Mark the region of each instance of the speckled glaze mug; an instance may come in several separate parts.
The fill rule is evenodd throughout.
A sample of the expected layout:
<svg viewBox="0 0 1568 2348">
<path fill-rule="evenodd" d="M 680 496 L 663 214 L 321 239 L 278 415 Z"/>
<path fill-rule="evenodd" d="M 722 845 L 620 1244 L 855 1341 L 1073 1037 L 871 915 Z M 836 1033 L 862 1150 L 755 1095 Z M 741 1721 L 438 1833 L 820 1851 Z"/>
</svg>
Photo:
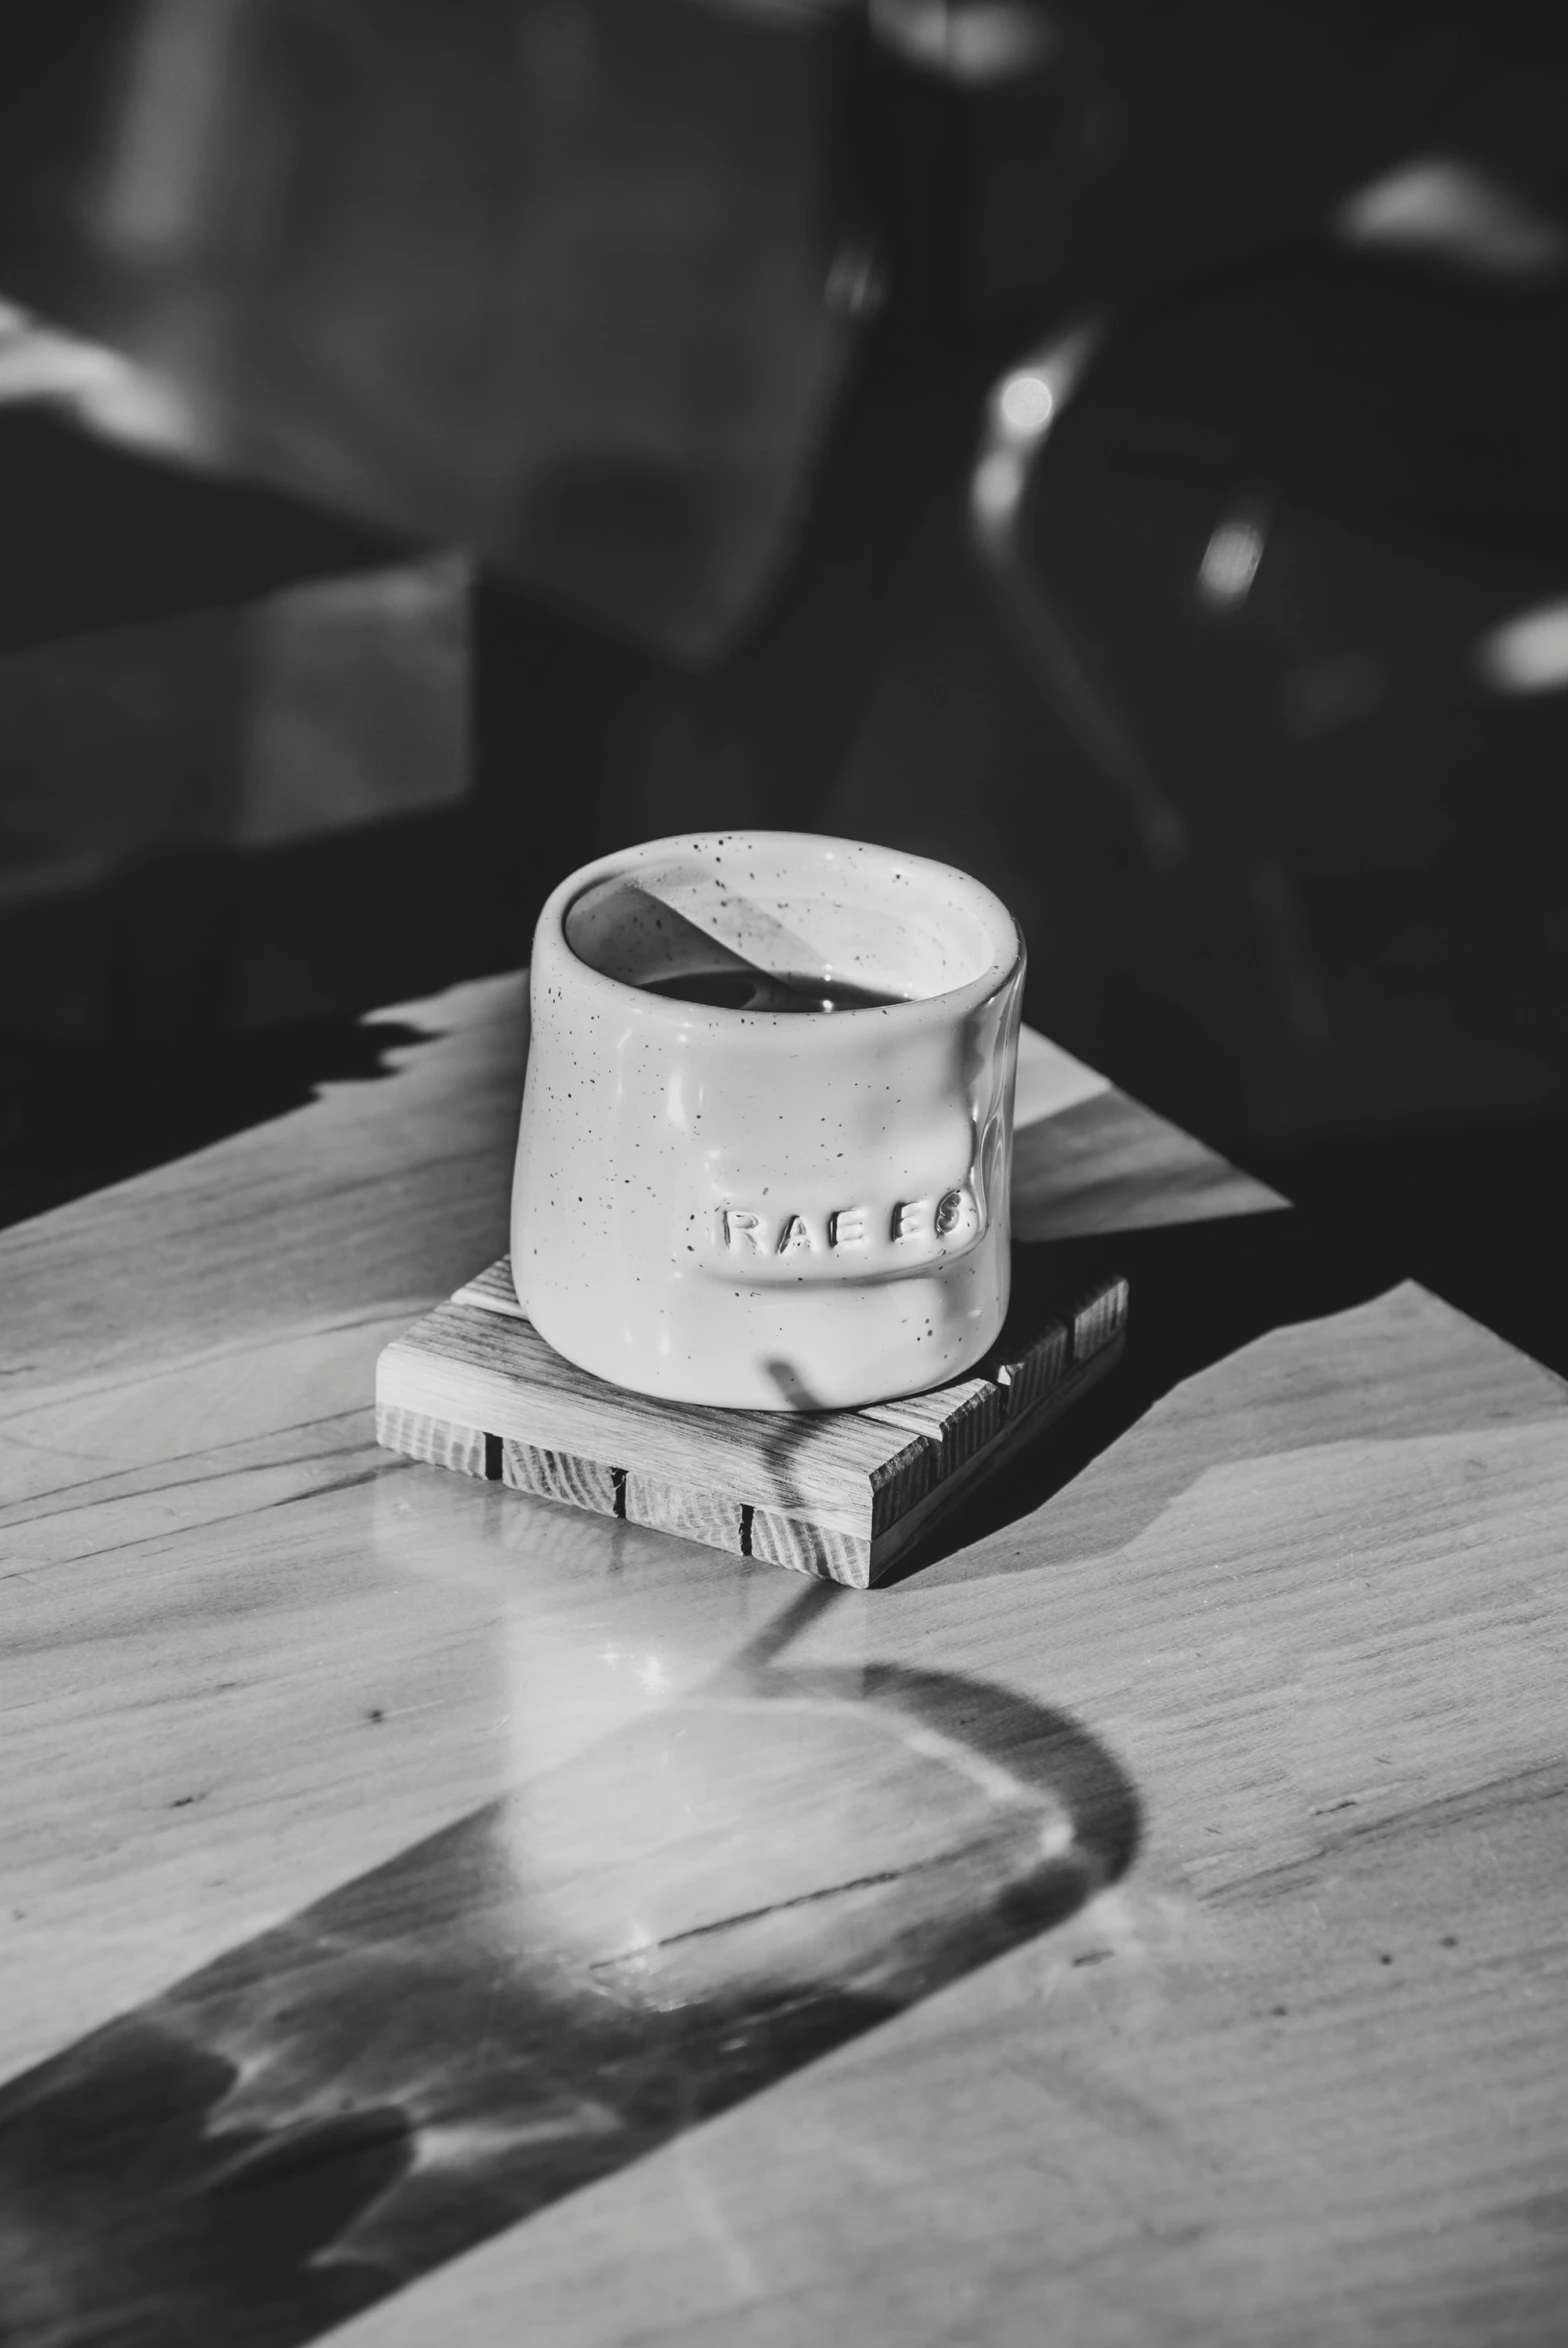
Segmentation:
<svg viewBox="0 0 1568 2348">
<path fill-rule="evenodd" d="M 801 833 L 687 835 L 634 847 L 582 869 L 553 892 L 537 924 L 531 975 L 532 1030 L 513 1193 L 511 1258 L 521 1304 L 540 1332 L 568 1360 L 625 1388 L 683 1402 L 777 1411 L 849 1407 L 929 1388 L 969 1369 L 993 1343 L 1008 1303 L 1012 1108 L 1025 953 L 1014 919 L 990 891 L 952 867 L 871 846 Z M 756 1004 L 866 1001 L 857 1008 L 738 1008 L 676 992 L 724 989 Z"/>
</svg>

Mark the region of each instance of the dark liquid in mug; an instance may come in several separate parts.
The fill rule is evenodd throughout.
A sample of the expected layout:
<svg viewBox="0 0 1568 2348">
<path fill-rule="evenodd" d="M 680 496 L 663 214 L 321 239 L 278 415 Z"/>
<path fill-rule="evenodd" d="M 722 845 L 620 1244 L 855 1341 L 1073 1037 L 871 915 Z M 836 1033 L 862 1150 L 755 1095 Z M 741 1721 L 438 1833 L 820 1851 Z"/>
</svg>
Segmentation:
<svg viewBox="0 0 1568 2348">
<path fill-rule="evenodd" d="M 640 982 L 644 991 L 663 997 L 710 1007 L 769 1013 L 818 1013 L 888 1006 L 908 998 L 886 992 L 867 989 L 837 977 L 778 975 L 758 970 L 729 969 L 658 977 Z"/>
</svg>

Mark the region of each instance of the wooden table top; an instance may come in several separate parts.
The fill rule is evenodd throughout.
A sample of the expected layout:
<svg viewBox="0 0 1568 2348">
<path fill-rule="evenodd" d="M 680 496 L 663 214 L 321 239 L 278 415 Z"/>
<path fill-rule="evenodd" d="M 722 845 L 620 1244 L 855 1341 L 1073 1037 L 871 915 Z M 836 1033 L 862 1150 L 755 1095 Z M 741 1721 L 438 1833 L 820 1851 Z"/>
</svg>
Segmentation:
<svg viewBox="0 0 1568 2348">
<path fill-rule="evenodd" d="M 515 979 L 403 1008 L 390 1073 L 10 1233 L 0 1243 L 0 1835 L 0 2331 L 12 2348 L 304 2341 L 341 2322 L 354 2343 L 1144 2343 L 1561 2341 L 1568 2270 L 1568 1411 L 1559 1381 L 1432 1297 L 1315 1257 L 1293 1212 L 1045 1046 L 1026 1070 L 1017 1191 L 1022 1236 L 1084 1263 L 1120 1250 L 1134 1279 L 1133 1344 L 1098 1420 L 1003 1479 L 945 1550 L 890 1587 L 857 1594 L 397 1460 L 371 1441 L 371 1369 L 385 1339 L 501 1250 L 524 1026 Z"/>
</svg>

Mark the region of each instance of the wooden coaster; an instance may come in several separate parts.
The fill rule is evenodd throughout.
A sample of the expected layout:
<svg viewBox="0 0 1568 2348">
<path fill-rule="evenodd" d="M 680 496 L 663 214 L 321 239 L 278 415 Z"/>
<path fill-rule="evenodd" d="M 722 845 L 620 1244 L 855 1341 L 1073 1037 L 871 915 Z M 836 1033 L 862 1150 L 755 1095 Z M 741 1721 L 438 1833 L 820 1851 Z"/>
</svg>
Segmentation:
<svg viewBox="0 0 1568 2348">
<path fill-rule="evenodd" d="M 517 1304 L 508 1259 L 504 1257 L 384 1349 L 376 1367 L 376 1430 L 378 1442 L 410 1457 L 861 1588 L 873 1582 L 1003 1460 L 1057 1418 L 1120 1355 L 1129 1297 L 1125 1279 L 1107 1279 L 1020 1346 L 1004 1329 L 1002 1343 L 976 1373 L 929 1392 L 852 1411 L 812 1414 L 730 1411 L 660 1401 L 612 1386 L 566 1362 L 537 1334 Z"/>
</svg>

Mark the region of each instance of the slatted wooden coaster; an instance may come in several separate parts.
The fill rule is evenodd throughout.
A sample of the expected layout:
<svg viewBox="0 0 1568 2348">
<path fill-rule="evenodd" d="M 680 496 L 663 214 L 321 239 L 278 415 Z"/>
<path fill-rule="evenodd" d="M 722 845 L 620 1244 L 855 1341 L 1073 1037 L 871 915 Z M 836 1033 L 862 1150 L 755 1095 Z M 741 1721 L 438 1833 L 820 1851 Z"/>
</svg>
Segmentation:
<svg viewBox="0 0 1568 2348">
<path fill-rule="evenodd" d="M 728 1411 L 662 1402 L 611 1386 L 561 1359 L 532 1328 L 518 1305 L 505 1257 L 383 1350 L 376 1372 L 377 1441 L 407 1456 L 864 1589 L 877 1579 L 986 1475 L 1053 1421 L 1113 1364 L 1121 1349 L 1129 1296 L 1125 1279 L 1105 1280 L 1020 1345 L 1008 1335 L 978 1372 L 930 1392 L 853 1411 L 811 1414 Z"/>
</svg>

